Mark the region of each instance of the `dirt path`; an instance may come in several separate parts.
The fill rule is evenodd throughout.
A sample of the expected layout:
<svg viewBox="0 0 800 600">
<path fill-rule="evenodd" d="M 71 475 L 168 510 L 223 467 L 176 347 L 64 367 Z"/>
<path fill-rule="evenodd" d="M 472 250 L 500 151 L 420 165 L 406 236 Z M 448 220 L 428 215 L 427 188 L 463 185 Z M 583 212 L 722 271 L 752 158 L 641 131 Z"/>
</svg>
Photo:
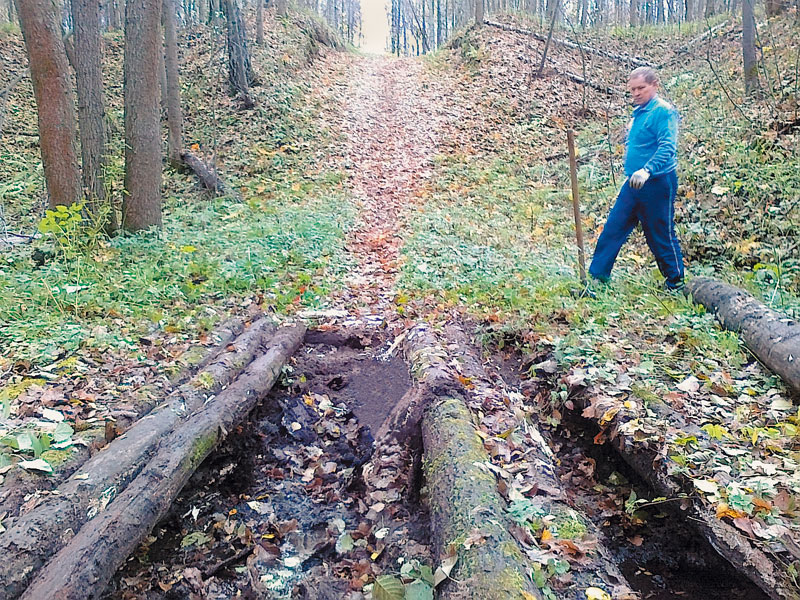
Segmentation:
<svg viewBox="0 0 800 600">
<path fill-rule="evenodd" d="M 343 81 L 347 82 L 345 89 L 338 91 L 341 114 L 333 117 L 344 133 L 345 145 L 343 155 L 339 157 L 349 173 L 359 213 L 357 224 L 351 232 L 348 248 L 355 258 L 356 266 L 347 278 L 347 291 L 341 296 L 338 308 L 359 314 L 387 318 L 392 315 L 405 216 L 432 175 L 431 162 L 436 150 L 436 141 L 442 119 L 435 111 L 436 105 L 426 100 L 420 74 L 425 67 L 419 60 L 382 57 L 359 57 L 347 56 Z M 327 60 L 341 64 L 342 56 L 330 56 Z"/>
</svg>

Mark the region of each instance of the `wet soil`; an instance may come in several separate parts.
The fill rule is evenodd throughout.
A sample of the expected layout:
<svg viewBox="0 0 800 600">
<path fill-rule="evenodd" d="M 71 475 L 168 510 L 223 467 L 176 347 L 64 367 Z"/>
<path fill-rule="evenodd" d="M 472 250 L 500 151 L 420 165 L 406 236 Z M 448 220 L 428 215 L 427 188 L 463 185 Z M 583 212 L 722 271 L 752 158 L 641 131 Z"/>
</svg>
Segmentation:
<svg viewBox="0 0 800 600">
<path fill-rule="evenodd" d="M 117 574 L 105 594 L 105 599 L 243 598 L 363 598 L 359 588 L 385 570 L 397 570 L 397 558 L 427 557 L 427 516 L 421 507 L 403 502 L 391 513 L 367 504 L 360 470 L 373 451 L 373 435 L 392 407 L 412 385 L 404 360 L 386 353 L 388 345 L 379 334 L 338 330 L 310 331 L 280 382 L 244 425 L 229 434 L 224 446 L 206 460 L 174 504 L 171 512 Z"/>
<path fill-rule="evenodd" d="M 603 541 L 633 589 L 640 593 L 643 600 L 672 600 L 679 598 L 713 600 L 767 600 L 767 596 L 754 584 L 740 574 L 710 546 L 707 540 L 693 530 L 679 510 L 676 500 L 661 501 L 648 506 L 632 506 L 635 499 L 653 499 L 655 495 L 644 481 L 632 470 L 609 444 L 595 445 L 596 425 L 573 412 L 565 412 L 556 427 L 540 426 L 557 458 L 558 473 L 571 505 L 594 522 L 603 536 Z M 531 362 L 514 349 L 498 350 L 494 356 L 496 366 L 506 380 L 519 382 L 530 396 L 543 382 L 526 382 L 526 368 Z"/>
<path fill-rule="evenodd" d="M 554 437 L 553 447 L 560 459 L 560 476 L 575 507 L 591 518 L 604 534 L 608 546 L 631 586 L 642 594 L 643 600 L 668 600 L 676 598 L 715 600 L 766 600 L 767 596 L 753 583 L 741 575 L 711 547 L 708 541 L 690 527 L 678 507 L 679 500 L 658 501 L 637 509 L 633 507 L 632 499 L 653 499 L 655 495 L 608 444 L 599 445 L 592 443 L 597 432 L 590 423 L 574 413 L 567 413 Z"/>
</svg>

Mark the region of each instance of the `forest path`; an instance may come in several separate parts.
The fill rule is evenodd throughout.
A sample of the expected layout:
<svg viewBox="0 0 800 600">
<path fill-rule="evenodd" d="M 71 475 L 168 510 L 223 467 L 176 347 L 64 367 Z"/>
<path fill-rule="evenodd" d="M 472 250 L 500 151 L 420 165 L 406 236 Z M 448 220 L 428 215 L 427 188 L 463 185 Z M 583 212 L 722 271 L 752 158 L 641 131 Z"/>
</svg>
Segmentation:
<svg viewBox="0 0 800 600">
<path fill-rule="evenodd" d="M 414 59 L 379 56 L 357 56 L 336 54 L 327 58 L 330 69 L 340 71 L 330 92 L 339 98 L 335 104 L 342 109 L 330 119 L 340 127 L 345 142 L 341 154 L 335 158 L 348 174 L 359 213 L 346 246 L 354 259 L 354 269 L 346 276 L 346 287 L 339 308 L 348 309 L 360 316 L 372 315 L 381 319 L 394 311 L 395 287 L 400 267 L 400 252 L 406 215 L 432 176 L 432 159 L 435 153 L 437 136 L 442 126 L 442 117 L 437 104 L 427 97 L 422 81 L 423 62 Z"/>
</svg>

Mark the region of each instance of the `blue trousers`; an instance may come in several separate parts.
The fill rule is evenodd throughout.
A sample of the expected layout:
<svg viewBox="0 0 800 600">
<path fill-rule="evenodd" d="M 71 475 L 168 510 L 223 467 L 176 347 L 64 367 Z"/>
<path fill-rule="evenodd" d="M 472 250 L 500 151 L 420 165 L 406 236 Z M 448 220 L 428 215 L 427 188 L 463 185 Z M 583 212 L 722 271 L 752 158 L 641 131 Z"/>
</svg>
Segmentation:
<svg viewBox="0 0 800 600">
<path fill-rule="evenodd" d="M 660 271 L 665 278 L 668 287 L 674 287 L 682 283 L 684 272 L 682 253 L 675 233 L 674 222 L 674 202 L 677 186 L 677 172 L 672 172 L 649 178 L 641 189 L 637 190 L 630 187 L 627 179 L 622 187 L 598 241 L 589 271 L 592 276 L 603 281 L 608 280 L 619 251 L 637 224 L 641 222 L 647 243 L 655 258 Z"/>
</svg>

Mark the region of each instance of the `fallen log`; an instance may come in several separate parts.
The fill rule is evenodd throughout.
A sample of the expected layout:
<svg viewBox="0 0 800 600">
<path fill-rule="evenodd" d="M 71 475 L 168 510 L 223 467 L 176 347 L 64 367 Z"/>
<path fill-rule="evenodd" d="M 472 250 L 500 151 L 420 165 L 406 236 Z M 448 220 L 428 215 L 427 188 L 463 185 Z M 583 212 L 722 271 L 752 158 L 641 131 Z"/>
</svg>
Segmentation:
<svg viewBox="0 0 800 600">
<path fill-rule="evenodd" d="M 648 401 L 646 411 L 654 420 L 652 440 L 645 434 L 643 440 L 636 440 L 636 428 L 629 429 L 625 426 L 633 422 L 641 425 L 642 417 L 641 407 L 624 408 L 615 412 L 610 421 L 604 421 L 608 406 L 593 407 L 587 393 L 573 396 L 576 408 L 583 409 L 583 416 L 595 420 L 602 431 L 596 439 L 608 439 L 623 460 L 650 486 L 656 495 L 668 498 L 683 498 L 681 505 L 676 509 L 677 517 L 683 519 L 708 541 L 717 553 L 762 590 L 772 600 L 800 600 L 800 591 L 783 561 L 775 551 L 777 545 L 770 546 L 750 537 L 717 515 L 715 510 L 700 499 L 691 481 L 679 475 L 672 475 L 663 437 L 656 433 L 663 430 L 665 423 L 699 439 L 708 439 L 708 434 L 696 424 L 689 421 L 663 401 L 654 399 Z"/>
<path fill-rule="evenodd" d="M 275 342 L 268 339 L 275 329 L 267 319 L 260 319 L 227 347 L 228 351 L 218 356 L 204 369 L 170 395 L 167 400 L 131 426 L 125 433 L 87 461 L 82 467 L 32 510 L 16 519 L 8 530 L 0 536 L 0 552 L 5 557 L 0 566 L 0 579 L 4 584 L 0 589 L 0 600 L 15 598 L 23 591 L 33 574 L 83 526 L 134 480 L 157 450 L 164 437 L 180 423 L 229 385 L 262 350 L 275 347 Z"/>
<path fill-rule="evenodd" d="M 198 178 L 205 188 L 216 194 L 227 195 L 241 201 L 240 195 L 221 179 L 215 167 L 207 164 L 200 158 L 189 150 L 183 150 L 180 156 L 183 162 Z"/>
<path fill-rule="evenodd" d="M 457 551 L 458 559 L 449 581 L 442 585 L 438 598 L 517 600 L 525 596 L 541 598 L 541 593 L 528 576 L 532 566 L 509 532 L 504 502 L 497 491 L 495 476 L 478 466 L 490 459 L 478 435 L 470 413 L 461 397 L 445 396 L 437 399 L 429 406 L 422 421 L 422 436 L 424 448 L 423 468 L 428 488 L 427 499 L 431 513 L 431 531 L 434 555 L 441 557 Z M 471 535 L 482 539 L 470 546 L 464 543 Z"/>
<path fill-rule="evenodd" d="M 717 517 L 716 513 L 696 497 L 688 501 L 682 509 L 685 519 L 708 541 L 718 554 L 727 560 L 730 564 L 754 583 L 772 600 L 800 600 L 800 590 L 785 567 L 772 551 L 769 555 L 750 540 L 747 536 L 730 524 Z M 659 496 L 677 498 L 685 490 L 668 474 L 666 458 L 651 450 L 635 450 L 630 441 L 620 437 L 617 444 L 620 454 L 627 464 L 643 478 Z M 674 412 L 663 403 L 659 409 L 662 414 Z"/>
<path fill-rule="evenodd" d="M 451 364 L 457 364 L 469 408 L 482 419 L 478 425 L 485 449 L 491 454 L 498 451 L 498 445 L 507 443 L 510 431 L 517 440 L 514 444 L 514 459 L 496 464 L 493 472 L 497 477 L 497 487 L 503 489 L 502 495 L 510 501 L 515 488 L 528 489 L 525 501 L 547 515 L 555 530 L 566 522 L 580 522 L 587 532 L 568 541 L 590 548 L 579 560 L 571 560 L 568 553 L 565 557 L 570 564 L 570 581 L 567 589 L 556 592 L 557 597 L 572 597 L 573 591 L 599 586 L 616 600 L 638 600 L 641 596 L 633 591 L 604 542 L 604 534 L 588 517 L 579 513 L 570 503 L 556 467 L 556 458 L 537 425 L 525 416 L 529 408 L 523 395 L 509 387 L 492 365 L 487 366 L 462 327 L 451 325 L 444 328 L 449 354 L 448 359 Z M 524 552 L 528 553 L 534 561 L 541 550 L 532 534 L 523 539 L 518 528 L 515 538 Z M 551 550 L 561 548 L 564 541 L 557 534 L 548 542 L 538 542 L 542 547 L 552 543 Z"/>
<path fill-rule="evenodd" d="M 579 44 L 565 40 L 553 38 L 552 43 L 575 50 L 584 52 L 626 64 L 637 66 L 654 66 L 651 62 L 635 57 L 613 53 L 608 51 Z M 484 24 L 506 31 L 528 36 L 546 43 L 547 37 L 532 31 L 519 28 L 503 23 L 488 21 Z"/>
<path fill-rule="evenodd" d="M 566 78 L 580 85 L 588 86 L 595 90 L 610 96 L 622 95 L 622 91 L 606 85 L 600 84 L 571 72 L 562 70 L 556 67 L 556 62 L 548 56 L 546 62 L 551 65 L 552 70 L 558 75 Z M 530 64 L 530 59 L 522 55 L 518 57 L 522 62 Z"/>
<path fill-rule="evenodd" d="M 599 84 L 574 73 L 567 71 L 563 71 L 552 65 L 551 67 L 557 74 L 570 80 L 580 85 L 584 85 L 610 96 L 617 95 L 621 95 L 621 92 L 611 87 Z"/>
<path fill-rule="evenodd" d="M 64 600 L 80 600 L 100 597 L 107 583 L 119 567 L 166 513 L 175 498 L 198 466 L 268 393 L 277 379 L 286 360 L 301 344 L 305 330 L 304 326 L 298 325 L 279 332 L 267 353 L 253 361 L 235 381 L 199 411 L 177 427 L 167 436 L 155 455 L 134 481 L 52 558 L 40 572 L 22 596 L 23 600 L 38 600 L 45 598 Z"/>
<path fill-rule="evenodd" d="M 723 327 L 739 334 L 747 346 L 763 364 L 777 374 L 796 392 L 800 392 L 800 324 L 787 316 L 771 309 L 745 291 L 725 283 L 710 278 L 698 277 L 689 281 L 687 288 L 695 302 L 700 303 L 715 315 Z"/>
</svg>

